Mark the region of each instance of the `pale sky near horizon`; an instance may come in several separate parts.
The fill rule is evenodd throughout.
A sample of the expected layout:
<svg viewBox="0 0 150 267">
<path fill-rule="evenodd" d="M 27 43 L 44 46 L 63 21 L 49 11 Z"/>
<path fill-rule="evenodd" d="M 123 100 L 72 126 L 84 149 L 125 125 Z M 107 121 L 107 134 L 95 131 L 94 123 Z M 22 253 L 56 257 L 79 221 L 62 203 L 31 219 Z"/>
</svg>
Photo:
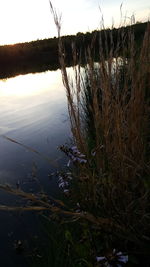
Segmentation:
<svg viewBox="0 0 150 267">
<path fill-rule="evenodd" d="M 148 21 L 150 14 L 150 4 L 149 0 L 112 0 L 53 0 L 52 2 L 57 11 L 62 14 L 62 35 L 71 34 L 75 34 L 78 32 L 85 32 L 100 28 L 101 15 L 100 8 L 104 17 L 105 27 L 111 27 L 113 19 L 116 27 L 119 25 L 120 19 L 120 6 L 123 2 L 122 12 L 123 14 L 122 18 L 127 17 L 126 22 L 130 22 L 130 18 L 134 13 L 136 21 Z M 57 32 L 53 20 L 52 15 L 50 11 L 49 0 L 0 0 L 0 45 L 5 44 L 10 44 L 29 41 L 57 36 Z"/>
</svg>

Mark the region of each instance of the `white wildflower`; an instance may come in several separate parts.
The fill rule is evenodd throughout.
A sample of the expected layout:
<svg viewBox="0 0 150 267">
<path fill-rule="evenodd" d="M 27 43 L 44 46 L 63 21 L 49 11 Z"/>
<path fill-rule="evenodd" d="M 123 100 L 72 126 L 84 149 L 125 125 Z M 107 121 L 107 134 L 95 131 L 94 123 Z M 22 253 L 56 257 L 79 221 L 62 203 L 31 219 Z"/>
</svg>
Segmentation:
<svg viewBox="0 0 150 267">
<path fill-rule="evenodd" d="M 65 193 L 69 193 L 69 189 L 64 189 L 63 192 Z"/>
<path fill-rule="evenodd" d="M 70 159 L 67 164 L 67 167 L 69 167 L 71 162 Z"/>
<path fill-rule="evenodd" d="M 118 258 L 119 263 L 120 262 L 127 263 L 128 261 L 128 255 L 124 256 L 124 255 L 120 256 Z"/>
<path fill-rule="evenodd" d="M 98 262 L 105 260 L 106 260 L 106 257 L 98 257 L 97 255 L 96 260 Z"/>
<path fill-rule="evenodd" d="M 87 160 L 85 159 L 78 158 L 78 161 L 81 163 L 87 163 Z"/>
<path fill-rule="evenodd" d="M 70 148 L 72 149 L 71 150 L 75 151 L 79 151 L 78 150 L 76 146 L 74 146 Z"/>
<path fill-rule="evenodd" d="M 96 155 L 96 151 L 92 151 L 94 152 L 91 152 L 91 155 L 94 157 Z"/>
<path fill-rule="evenodd" d="M 128 261 L 128 255 L 123 255 L 125 254 L 121 252 L 117 252 L 116 249 L 113 249 L 112 255 L 114 259 L 113 258 L 113 263 L 111 263 L 111 257 L 109 260 L 109 257 L 102 256 L 98 257 L 96 257 L 96 261 L 99 262 L 104 261 L 104 265 L 108 267 L 113 267 L 114 265 L 114 261 L 116 265 L 114 266 L 120 267 L 124 266 L 124 263 L 125 265 Z"/>
</svg>

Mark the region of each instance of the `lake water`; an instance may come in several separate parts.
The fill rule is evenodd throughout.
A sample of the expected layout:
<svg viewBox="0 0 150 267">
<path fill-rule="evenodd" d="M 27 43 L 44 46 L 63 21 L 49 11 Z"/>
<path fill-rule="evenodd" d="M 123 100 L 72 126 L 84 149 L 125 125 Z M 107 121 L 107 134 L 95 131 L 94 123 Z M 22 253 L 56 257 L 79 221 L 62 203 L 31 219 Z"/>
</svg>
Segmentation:
<svg viewBox="0 0 150 267">
<path fill-rule="evenodd" d="M 56 170 L 64 165 L 66 161 L 64 157 L 57 147 L 65 143 L 68 139 L 70 134 L 65 91 L 62 83 L 60 70 L 48 72 L 42 73 L 22 75 L 4 80 L 0 80 L 0 183 L 4 184 L 6 183 L 16 187 L 16 183 L 19 183 L 21 188 L 30 192 L 36 192 L 40 189 L 37 184 L 32 174 L 36 172 L 36 177 L 41 185 L 50 195 L 55 196 L 59 193 L 56 179 L 50 180 L 47 175 Z M 22 214 L 0 211 L 0 234 L 1 238 L 0 251 L 1 262 L 5 267 L 14 266 L 24 266 L 21 259 L 16 256 L 13 247 L 15 240 L 24 240 L 34 235 L 34 228 L 37 218 L 28 214 Z M 8 204 L 19 205 L 19 200 L 5 193 L 0 191 L 0 205 Z M 43 156 L 40 156 L 23 147 L 4 138 L 6 136 L 36 150 L 43 155 L 47 156 L 51 160 L 51 164 L 46 161 Z"/>
</svg>

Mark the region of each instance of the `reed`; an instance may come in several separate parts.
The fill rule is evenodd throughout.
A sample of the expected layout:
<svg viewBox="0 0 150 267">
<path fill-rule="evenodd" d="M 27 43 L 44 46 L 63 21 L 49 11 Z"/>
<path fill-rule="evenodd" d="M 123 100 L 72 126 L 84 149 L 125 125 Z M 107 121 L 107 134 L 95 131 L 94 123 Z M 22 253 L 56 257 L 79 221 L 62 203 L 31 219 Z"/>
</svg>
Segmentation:
<svg viewBox="0 0 150 267">
<path fill-rule="evenodd" d="M 148 240 L 148 224 L 150 223 L 149 208 L 149 175 L 150 171 L 149 158 L 149 112 L 150 60 L 150 24 L 149 22 L 141 45 L 139 46 L 135 41 L 133 27 L 125 32 L 123 26 L 118 32 L 117 43 L 111 31 L 109 34 L 104 28 L 95 38 L 99 38 L 99 48 L 94 47 L 94 38 L 85 52 L 86 64 L 82 66 L 80 50 L 77 50 L 75 44 L 72 44 L 72 50 L 74 62 L 73 69 L 75 74 L 71 77 L 66 67 L 65 58 L 65 53 L 60 33 L 61 26 L 59 18 L 51 4 L 51 9 L 58 32 L 59 44 L 59 54 L 63 81 L 66 91 L 68 102 L 68 107 L 73 140 L 75 147 L 71 148 L 65 147 L 61 148 L 71 159 L 75 166 L 74 180 L 72 188 L 71 197 L 75 203 L 79 202 L 81 211 L 89 212 L 96 218 L 101 215 L 103 218 L 112 219 L 120 225 L 121 230 L 116 229 L 115 227 L 107 229 L 103 237 L 107 237 L 107 242 L 104 242 L 104 247 L 116 245 L 122 247 L 130 253 L 144 254 L 143 247 L 147 251 Z M 81 164 L 80 158 L 80 154 L 84 155 L 85 162 Z M 98 55 L 98 59 L 95 63 L 95 55 Z M 98 231 L 102 231 L 100 226 Z M 79 157 L 76 161 L 75 156 Z"/>
<path fill-rule="evenodd" d="M 50 6 L 58 32 L 59 44 L 59 57 L 62 74 L 62 79 L 66 90 L 73 146 L 61 146 L 60 148 L 70 159 L 74 163 L 72 168 L 68 162 L 69 171 L 59 174 L 59 185 L 64 191 L 66 198 L 62 201 L 53 199 L 42 192 L 38 196 L 13 189 L 8 186 L 0 186 L 1 189 L 30 201 L 30 204 L 21 208 L 0 206 L 0 210 L 32 210 L 39 211 L 43 210 L 48 221 L 52 222 L 54 214 L 61 217 L 62 231 L 64 228 L 68 251 L 64 254 L 71 258 L 70 266 L 124 266 L 127 261 L 127 256 L 118 251 L 125 251 L 129 256 L 129 266 L 149 266 L 149 232 L 150 214 L 149 199 L 150 195 L 149 180 L 150 163 L 149 158 L 149 125 L 150 111 L 149 107 L 150 95 L 149 91 L 150 81 L 150 64 L 150 23 L 148 23 L 144 38 L 140 46 L 135 41 L 133 27 L 126 32 L 122 27 L 118 32 L 117 43 L 111 30 L 108 35 L 104 28 L 92 41 L 84 52 L 86 64 L 82 64 L 82 54 L 75 44 L 72 44 L 73 62 L 73 76 L 71 77 L 66 67 L 65 52 L 61 35 L 61 21 L 50 1 Z M 63 224 L 69 221 L 73 223 L 74 227 L 66 229 Z M 95 38 L 99 38 L 99 47 L 95 47 Z M 26 147 L 13 139 L 6 138 L 10 141 Z M 33 152 L 40 154 L 36 151 L 27 147 Z M 119 256 L 122 255 L 123 265 Z"/>
</svg>

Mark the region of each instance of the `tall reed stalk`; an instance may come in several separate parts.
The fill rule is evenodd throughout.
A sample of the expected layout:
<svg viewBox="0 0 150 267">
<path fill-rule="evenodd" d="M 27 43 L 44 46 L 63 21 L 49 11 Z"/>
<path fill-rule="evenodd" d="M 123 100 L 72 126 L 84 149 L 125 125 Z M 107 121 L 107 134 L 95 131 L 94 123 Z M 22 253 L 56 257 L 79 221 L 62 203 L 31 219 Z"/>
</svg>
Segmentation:
<svg viewBox="0 0 150 267">
<path fill-rule="evenodd" d="M 61 22 L 50 1 L 51 9 L 58 32 L 59 42 L 58 48 L 63 82 L 66 90 L 72 135 L 74 146 L 70 148 L 64 146 L 60 147 L 73 161 L 75 168 L 71 169 L 72 178 L 70 184 L 70 191 L 66 202 L 55 200 L 42 193 L 38 196 L 0 185 L 0 188 L 10 193 L 31 201 L 32 205 L 21 208 L 23 210 L 41 210 L 46 211 L 47 220 L 53 220 L 53 214 L 62 216 L 64 221 L 70 217 L 72 222 L 76 223 L 77 228 L 66 232 L 68 252 L 64 254 L 73 258 L 71 266 L 118 266 L 118 255 L 115 251 L 109 252 L 115 247 L 132 255 L 138 256 L 139 266 L 149 267 L 149 249 L 150 239 L 149 235 L 150 215 L 149 199 L 150 194 L 149 171 L 150 171 L 149 148 L 150 90 L 150 23 L 147 23 L 147 29 L 141 45 L 135 43 L 133 27 L 126 31 L 122 27 L 118 31 L 118 37 L 114 39 L 113 31 L 99 31 L 99 37 L 95 36 L 82 56 L 79 49 L 72 43 L 73 75 L 72 79 L 66 67 L 64 47 L 61 36 Z M 103 262 L 97 265 L 95 260 L 98 253 L 104 253 Z M 0 205 L 1 210 L 12 210 L 21 209 L 18 207 L 8 207 Z M 75 250 L 81 258 L 74 262 L 74 256 Z M 76 230 L 83 239 L 79 239 L 74 233 Z M 99 48 L 94 44 L 97 37 L 99 41 Z M 68 184 L 60 176 L 61 184 Z M 11 141 L 26 147 L 12 139 L 7 138 Z M 83 56 L 86 61 L 83 67 L 82 60 Z M 129 266 L 134 266 L 133 260 Z M 76 265 L 77 261 L 81 265 Z"/>
<path fill-rule="evenodd" d="M 81 209 L 89 212 L 95 216 L 101 216 L 108 219 L 112 219 L 120 225 L 122 229 L 120 233 L 117 229 L 113 228 L 114 234 L 112 239 L 121 244 L 126 243 L 128 249 L 137 248 L 141 250 L 145 239 L 148 234 L 148 223 L 150 223 L 149 210 L 149 173 L 150 169 L 149 160 L 149 122 L 150 112 L 149 108 L 150 68 L 150 23 L 147 24 L 147 29 L 140 47 L 135 41 L 134 36 L 134 27 L 131 26 L 127 32 L 122 27 L 118 31 L 117 42 L 114 38 L 113 31 L 108 32 L 104 30 L 99 32 L 99 47 L 97 51 L 94 45 L 94 38 L 85 51 L 86 62 L 84 66 L 81 63 L 81 58 L 80 50 L 76 49 L 75 44 L 72 44 L 73 62 L 74 77 L 70 78 L 65 62 L 65 53 L 64 48 L 60 34 L 61 25 L 57 15 L 51 5 L 51 8 L 58 31 L 59 43 L 59 53 L 63 82 L 66 90 L 73 140 L 79 151 L 85 155 L 87 160 L 87 164 L 76 164 L 76 183 L 75 201 L 79 201 Z M 95 63 L 95 54 L 98 54 L 98 61 Z"/>
</svg>

